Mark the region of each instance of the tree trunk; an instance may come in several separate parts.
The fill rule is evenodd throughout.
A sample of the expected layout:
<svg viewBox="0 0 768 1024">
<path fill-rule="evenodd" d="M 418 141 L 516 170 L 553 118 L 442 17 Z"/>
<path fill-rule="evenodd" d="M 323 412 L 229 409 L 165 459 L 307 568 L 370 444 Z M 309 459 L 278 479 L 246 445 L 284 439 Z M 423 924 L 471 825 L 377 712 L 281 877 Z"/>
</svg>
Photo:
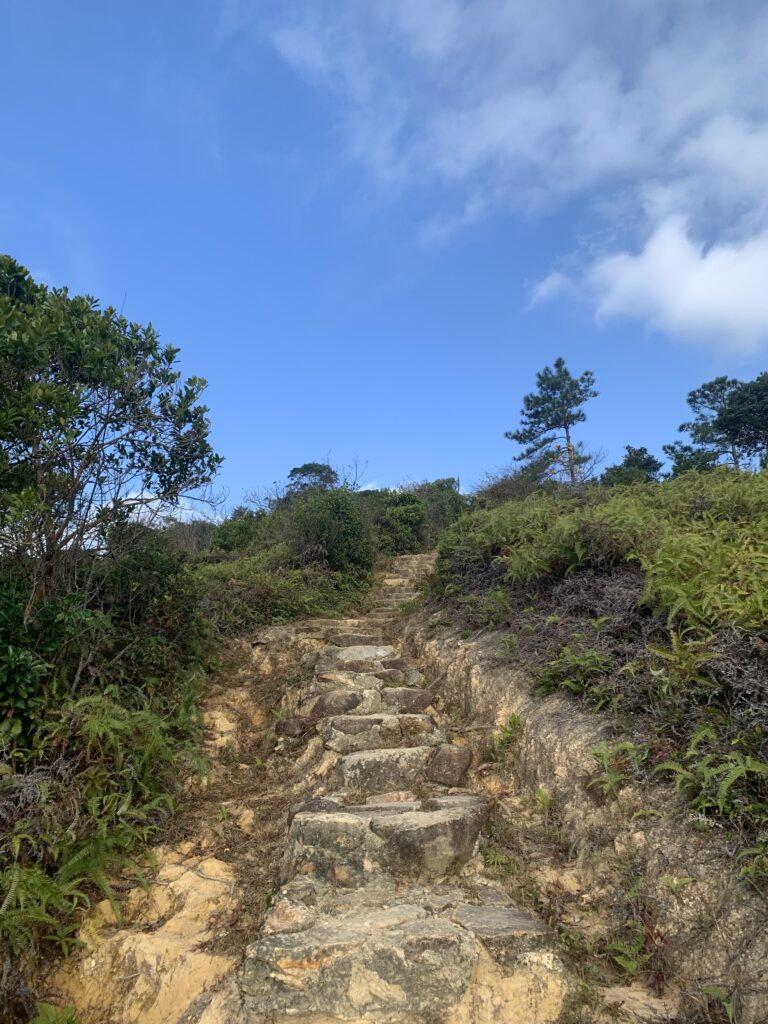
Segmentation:
<svg viewBox="0 0 768 1024">
<path fill-rule="evenodd" d="M 569 426 L 565 424 L 566 449 L 567 467 L 571 486 L 575 486 L 577 482 L 575 464 L 575 454 L 570 432 Z"/>
</svg>

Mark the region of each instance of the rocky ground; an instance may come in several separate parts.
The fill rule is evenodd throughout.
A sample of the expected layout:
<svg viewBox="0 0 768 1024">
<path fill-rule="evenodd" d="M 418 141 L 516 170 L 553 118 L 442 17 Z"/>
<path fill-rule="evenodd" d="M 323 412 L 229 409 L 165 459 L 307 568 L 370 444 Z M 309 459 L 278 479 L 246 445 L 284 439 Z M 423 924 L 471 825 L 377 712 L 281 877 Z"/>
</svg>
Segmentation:
<svg viewBox="0 0 768 1024">
<path fill-rule="evenodd" d="M 86 949 L 54 979 L 62 999 L 77 1006 L 84 1024 L 229 1024 L 355 1022 L 447 1024 L 550 1024 L 607 1018 L 583 1017 L 574 996 L 579 980 L 563 962 L 554 932 L 511 900 L 507 890 L 487 874 L 478 847 L 492 799 L 480 782 L 469 748 L 437 711 L 439 695 L 427 686 L 417 663 L 403 654 L 398 641 L 400 605 L 415 598 L 419 581 L 431 568 L 430 556 L 402 556 L 381 581 L 371 611 L 359 619 L 315 621 L 266 630 L 213 690 L 207 703 L 208 744 L 214 770 L 206 789 L 192 794 L 179 837 L 158 851 L 158 872 L 148 891 L 135 889 L 126 900 L 125 921 L 117 922 L 103 904 L 82 931 Z M 666 1020 L 665 1004 L 626 988 L 614 1009 L 628 1021 Z M 281 707 L 277 722 L 268 718 L 278 699 Z"/>
</svg>

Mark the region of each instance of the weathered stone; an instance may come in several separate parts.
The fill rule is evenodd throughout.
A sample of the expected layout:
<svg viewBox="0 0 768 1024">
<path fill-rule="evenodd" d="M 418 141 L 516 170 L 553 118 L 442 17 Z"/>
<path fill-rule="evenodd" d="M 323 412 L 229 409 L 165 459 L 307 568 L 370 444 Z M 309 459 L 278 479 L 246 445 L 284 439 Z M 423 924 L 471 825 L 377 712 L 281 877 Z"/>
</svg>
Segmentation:
<svg viewBox="0 0 768 1024">
<path fill-rule="evenodd" d="M 447 744 L 438 749 L 429 764 L 426 771 L 426 778 L 432 782 L 451 787 L 463 786 L 472 758 L 471 752 L 468 748 Z"/>
<path fill-rule="evenodd" d="M 434 748 L 429 746 L 420 746 L 383 750 L 362 751 L 346 755 L 339 763 L 339 769 L 345 787 L 352 789 L 360 789 L 370 794 L 411 787 L 422 777 L 425 766 L 432 754 Z"/>
<path fill-rule="evenodd" d="M 397 791 L 382 792 L 367 798 L 365 802 L 369 804 L 394 803 L 411 802 L 417 799 L 414 793 L 409 790 L 395 790 Z"/>
<path fill-rule="evenodd" d="M 426 715 L 408 715 L 381 714 L 361 716 L 337 716 L 321 722 L 318 728 L 327 748 L 346 754 L 356 751 L 400 747 L 410 747 L 438 743 L 443 738 L 432 719 Z"/>
<path fill-rule="evenodd" d="M 379 662 L 393 654 L 394 648 L 387 645 L 355 645 L 346 647 L 325 646 L 320 652 L 317 663 L 317 673 L 354 664 L 362 664 L 370 670 L 370 664 Z"/>
<path fill-rule="evenodd" d="M 388 686 L 397 686 L 405 683 L 406 677 L 406 673 L 400 669 L 386 668 L 378 671 L 374 674 Z"/>
<path fill-rule="evenodd" d="M 349 690 L 337 690 L 321 694 L 314 702 L 311 708 L 311 716 L 317 721 L 324 717 L 348 713 L 356 708 L 364 698 L 362 693 Z"/>
<path fill-rule="evenodd" d="M 486 795 L 467 792 L 455 792 L 428 798 L 422 802 L 422 809 L 429 810 L 455 809 L 466 807 L 475 807 L 487 812 L 490 802 Z"/>
<path fill-rule="evenodd" d="M 485 808 L 478 805 L 444 810 L 407 812 L 396 816 L 375 816 L 370 823 L 370 830 L 386 840 L 386 861 L 393 872 L 426 878 L 436 878 L 460 870 L 473 854 L 485 817 Z"/>
<path fill-rule="evenodd" d="M 304 813 L 333 812 L 342 809 L 342 805 L 340 800 L 330 797 L 315 797 L 302 802 L 290 808 L 288 814 L 288 824 L 290 825 L 297 814 Z"/>
<path fill-rule="evenodd" d="M 321 693 L 319 697 L 303 702 L 300 708 L 301 713 L 278 721 L 275 726 L 275 735 L 296 738 L 308 736 L 317 728 L 318 722 L 330 716 L 352 711 L 364 702 L 364 693 L 351 690 L 345 691 L 334 690 L 326 693 Z M 380 706 L 380 700 L 376 699 L 375 706 Z"/>
<path fill-rule="evenodd" d="M 459 1001 L 470 982 L 476 955 L 475 943 L 465 929 L 443 920 L 425 920 L 422 908 L 403 906 L 350 918 L 329 921 L 297 934 L 266 936 L 249 948 L 240 978 L 247 1005 L 260 1015 L 248 1019 L 270 1019 L 271 1014 L 289 1011 L 295 1015 L 322 1014 L 337 1020 L 395 1022 L 417 1015 L 439 1014 Z"/>
<path fill-rule="evenodd" d="M 544 923 L 536 920 L 526 913 L 515 908 L 488 904 L 465 904 L 453 908 L 446 916 L 451 920 L 467 928 L 483 939 L 515 938 L 523 936 L 535 936 L 538 943 L 543 939 L 551 940 L 553 935 Z"/>
<path fill-rule="evenodd" d="M 414 667 L 412 662 L 409 659 L 398 656 L 391 655 L 389 656 L 382 656 L 382 664 L 385 669 L 391 669 L 405 672 Z"/>
<path fill-rule="evenodd" d="M 392 709 L 388 706 L 383 706 L 378 688 L 364 690 L 333 690 L 322 693 L 318 696 L 305 699 L 299 707 L 299 713 L 305 717 L 313 719 L 315 724 L 324 718 L 342 714 L 366 715 L 381 712 L 387 712 Z M 331 697 L 329 701 L 324 700 L 326 696 Z"/>
<path fill-rule="evenodd" d="M 291 738 L 299 738 L 304 735 L 314 727 L 306 718 L 299 716 L 290 716 L 279 720 L 275 724 L 275 734 L 279 736 L 283 736 Z"/>
<path fill-rule="evenodd" d="M 291 933 L 306 930 L 314 924 L 317 918 L 317 914 L 302 903 L 299 903 L 283 898 L 275 901 L 264 920 L 263 928 L 264 934 Z"/>
<path fill-rule="evenodd" d="M 381 692 L 381 701 L 384 706 L 402 712 L 418 713 L 425 710 L 433 704 L 435 697 L 431 690 L 406 687 L 384 687 Z"/>
<path fill-rule="evenodd" d="M 382 858 L 384 843 L 370 828 L 370 818 L 337 810 L 333 812 L 311 813 L 300 812 L 293 819 L 288 838 L 288 852 L 283 865 L 283 877 L 287 879 L 299 875 L 325 880 L 340 886 L 358 886 L 382 872 L 384 866 Z"/>
<path fill-rule="evenodd" d="M 345 805 L 343 810 L 347 813 L 353 813 L 366 816 L 370 819 L 373 815 L 390 814 L 401 814 L 407 811 L 421 811 L 421 801 L 415 800 L 387 801 L 375 801 L 362 804 Z"/>
<path fill-rule="evenodd" d="M 329 643 L 338 647 L 347 647 L 374 646 L 381 643 L 381 637 L 367 634 L 349 632 L 328 636 Z"/>
<path fill-rule="evenodd" d="M 353 671 L 348 668 L 323 671 L 317 674 L 312 681 L 311 690 L 315 693 L 323 693 L 341 689 L 347 689 L 352 691 L 363 692 L 371 689 L 380 690 L 384 684 L 370 670 L 370 665 L 365 663 L 364 672 Z"/>
</svg>

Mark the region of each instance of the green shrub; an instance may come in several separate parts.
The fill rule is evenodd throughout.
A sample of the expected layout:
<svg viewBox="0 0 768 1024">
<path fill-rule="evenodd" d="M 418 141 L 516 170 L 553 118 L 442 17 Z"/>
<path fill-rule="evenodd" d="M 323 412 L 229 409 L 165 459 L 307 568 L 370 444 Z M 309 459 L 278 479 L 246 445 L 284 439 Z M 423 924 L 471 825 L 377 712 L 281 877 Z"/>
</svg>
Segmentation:
<svg viewBox="0 0 768 1024">
<path fill-rule="evenodd" d="M 435 593 L 454 604 L 471 624 L 518 625 L 514 648 L 517 653 L 529 630 L 536 631 L 535 673 L 540 694 L 563 689 L 595 705 L 629 713 L 643 740 L 649 738 L 646 774 L 654 763 L 672 776 L 701 822 L 713 817 L 738 835 L 743 869 L 754 879 L 768 880 L 768 713 L 763 656 L 768 618 L 768 471 L 751 474 L 720 467 L 705 473 L 690 472 L 665 482 L 541 492 L 465 516 L 448 530 L 440 543 Z M 595 750 L 602 774 L 591 785 L 610 794 L 629 776 L 639 774 L 644 757 L 629 766 L 625 745 Z M 613 613 L 605 598 L 611 593 L 631 603 Z M 559 593 L 563 615 L 544 616 Z M 488 609 L 505 607 L 509 609 L 495 616 Z M 537 613 L 527 622 L 526 606 Z"/>
<path fill-rule="evenodd" d="M 671 481 L 606 489 L 594 488 L 578 493 L 540 493 L 466 516 L 447 531 L 439 548 L 438 589 L 446 593 L 471 591 L 492 572 L 512 588 L 546 578 L 560 578 L 574 571 L 605 572 L 623 564 L 642 566 L 647 575 L 646 600 L 659 612 L 686 625 L 737 625 L 759 629 L 766 620 L 768 587 L 768 473 L 748 475 L 721 468 L 706 474 L 690 473 Z"/>
<path fill-rule="evenodd" d="M 324 564 L 333 572 L 340 572 L 372 569 L 375 559 L 375 552 L 371 538 L 367 535 L 359 508 L 354 495 L 345 489 L 332 490 L 312 489 L 283 500 L 275 510 L 271 537 L 285 545 L 295 566 L 300 567 L 316 563 Z"/>
</svg>

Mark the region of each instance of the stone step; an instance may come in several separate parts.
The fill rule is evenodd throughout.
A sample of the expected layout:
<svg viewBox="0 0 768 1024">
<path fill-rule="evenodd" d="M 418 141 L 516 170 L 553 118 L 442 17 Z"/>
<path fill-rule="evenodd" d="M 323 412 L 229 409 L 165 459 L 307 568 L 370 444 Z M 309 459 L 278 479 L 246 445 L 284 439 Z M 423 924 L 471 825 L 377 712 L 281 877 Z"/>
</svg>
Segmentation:
<svg viewBox="0 0 768 1024">
<path fill-rule="evenodd" d="M 383 708 L 405 712 L 416 713 L 424 711 L 433 705 L 436 696 L 432 690 L 416 687 L 397 686 L 393 687 L 385 686 L 380 692 L 380 698 Z"/>
<path fill-rule="evenodd" d="M 379 688 L 356 689 L 351 687 L 346 689 L 322 689 L 319 694 L 308 693 L 300 702 L 296 717 L 305 723 L 300 733 L 312 730 L 321 719 L 343 714 L 368 715 L 380 713 L 391 714 L 396 713 L 417 714 L 425 711 L 433 705 L 435 698 L 433 691 L 421 688 L 395 687 L 383 686 Z M 290 734 L 283 728 L 277 728 L 278 734 Z"/>
<path fill-rule="evenodd" d="M 453 788 L 465 785 L 468 772 L 472 759 L 471 751 L 467 748 L 451 744 L 441 746 L 429 763 L 425 772 L 425 780 L 435 784 Z"/>
<path fill-rule="evenodd" d="M 356 645 L 345 647 L 339 647 L 328 645 L 321 649 L 316 665 L 316 673 L 321 673 L 328 670 L 338 669 L 350 664 L 375 665 L 383 660 L 394 655 L 394 648 L 389 645 Z"/>
<path fill-rule="evenodd" d="M 373 815 L 367 816 L 340 809 L 332 811 L 301 811 L 294 816 L 289 831 L 287 852 L 282 865 L 282 876 L 286 881 L 297 876 L 344 887 L 359 887 L 385 878 L 389 873 L 386 867 L 386 845 L 382 837 L 373 832 L 370 825 Z"/>
<path fill-rule="evenodd" d="M 346 632 L 328 636 L 328 643 L 338 647 L 369 646 L 373 646 L 380 645 L 382 639 L 380 633 L 375 634 L 369 633 Z"/>
<path fill-rule="evenodd" d="M 486 801 L 480 799 L 477 803 L 431 810 L 410 810 L 395 814 L 377 814 L 370 822 L 371 831 L 385 840 L 385 864 L 394 875 L 423 879 L 436 879 L 458 872 L 473 856 L 482 827 L 487 816 L 488 806 Z"/>
<path fill-rule="evenodd" d="M 403 905 L 339 919 L 324 919 L 305 931 L 265 935 L 248 949 L 240 981 L 249 1020 L 281 1021 L 319 1014 L 325 1020 L 390 1022 L 412 1020 L 414 1014 L 436 1014 L 456 1004 L 469 986 L 477 955 L 475 939 L 467 930 L 452 922 L 430 918 L 421 907 Z"/>
<path fill-rule="evenodd" d="M 425 769 L 434 753 L 434 748 L 430 746 L 421 746 L 358 752 L 347 755 L 341 758 L 338 769 L 344 788 L 351 790 L 361 790 L 369 794 L 383 793 L 392 790 L 409 789 L 422 778 Z"/>
<path fill-rule="evenodd" d="M 564 969 L 555 952 L 554 937 L 546 926 L 516 909 L 500 890 L 478 895 L 455 887 L 413 887 L 397 894 L 388 889 L 330 890 L 319 898 L 302 883 L 286 886 L 268 914 L 262 938 L 248 949 L 241 975 L 248 1024 L 269 1020 L 278 1024 L 302 1018 L 386 1024 L 421 1021 L 536 1024 L 558 1020 L 566 992 Z"/>
<path fill-rule="evenodd" d="M 436 879 L 458 872 L 472 856 L 489 806 L 485 799 L 478 798 L 438 808 L 404 801 L 386 804 L 369 804 L 330 809 L 300 810 L 293 815 L 288 838 L 288 851 L 282 867 L 285 880 L 298 876 L 331 883 L 343 887 L 358 887 L 368 885 L 389 875 L 399 878 Z"/>
<path fill-rule="evenodd" d="M 386 686 L 396 686 L 419 687 L 423 682 L 424 678 L 416 666 L 411 665 L 405 668 L 399 668 L 385 667 L 376 671 L 377 677 L 383 681 Z"/>
<path fill-rule="evenodd" d="M 429 715 L 421 714 L 385 714 L 369 715 L 339 715 L 321 721 L 318 730 L 327 748 L 342 754 L 349 754 L 356 751 L 375 750 L 384 748 L 416 747 L 441 744 L 445 738 Z"/>
</svg>

